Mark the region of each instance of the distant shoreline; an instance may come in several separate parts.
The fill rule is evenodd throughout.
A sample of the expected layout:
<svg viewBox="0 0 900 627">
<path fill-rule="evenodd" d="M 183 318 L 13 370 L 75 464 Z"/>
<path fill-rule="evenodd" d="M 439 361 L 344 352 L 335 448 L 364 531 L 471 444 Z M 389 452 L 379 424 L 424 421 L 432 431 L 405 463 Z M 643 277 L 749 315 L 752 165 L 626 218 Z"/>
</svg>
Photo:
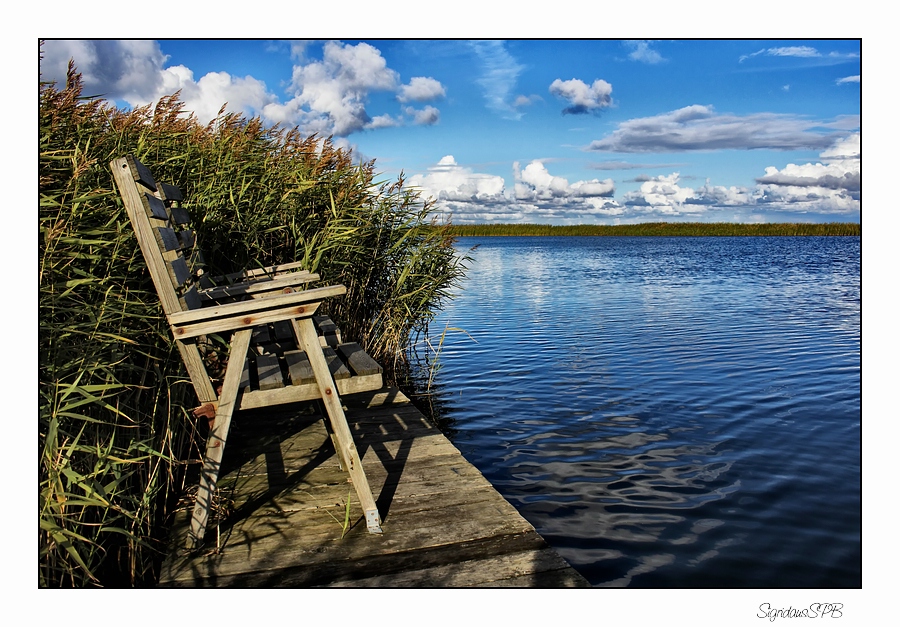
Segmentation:
<svg viewBox="0 0 900 627">
<path fill-rule="evenodd" d="M 451 225 L 449 229 L 450 234 L 456 237 L 498 236 L 685 236 L 689 237 L 708 236 L 861 236 L 861 223 L 772 223 L 752 224 L 730 223 L 643 223 L 628 225 L 577 225 L 561 226 L 534 224 L 494 224 L 472 225 Z"/>
</svg>

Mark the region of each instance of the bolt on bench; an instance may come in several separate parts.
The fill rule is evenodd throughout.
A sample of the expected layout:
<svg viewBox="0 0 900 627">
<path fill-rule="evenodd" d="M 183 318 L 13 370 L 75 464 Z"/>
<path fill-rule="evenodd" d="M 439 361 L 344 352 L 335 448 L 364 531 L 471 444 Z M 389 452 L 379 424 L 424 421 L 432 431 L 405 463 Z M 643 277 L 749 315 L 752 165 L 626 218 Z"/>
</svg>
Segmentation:
<svg viewBox="0 0 900 627">
<path fill-rule="evenodd" d="M 209 417 L 211 424 L 188 541 L 189 548 L 196 548 L 203 540 L 233 411 L 321 398 L 326 410 L 329 428 L 342 468 L 347 470 L 365 514 L 368 531 L 381 534 L 381 520 L 341 405 L 340 396 L 382 388 L 382 368 L 355 343 L 343 343 L 339 329 L 327 317 L 314 315 L 324 299 L 346 294 L 344 285 L 308 288 L 320 276 L 301 269 L 299 262 L 247 270 L 219 277 L 208 276 L 200 252 L 194 249 L 195 239 L 179 188 L 155 181 L 149 169 L 129 155 L 109 164 L 175 340 L 200 403 L 194 415 Z M 229 345 L 223 383 L 218 389 L 208 369 L 213 367 L 209 351 L 204 356 L 207 335 L 219 334 Z"/>
</svg>

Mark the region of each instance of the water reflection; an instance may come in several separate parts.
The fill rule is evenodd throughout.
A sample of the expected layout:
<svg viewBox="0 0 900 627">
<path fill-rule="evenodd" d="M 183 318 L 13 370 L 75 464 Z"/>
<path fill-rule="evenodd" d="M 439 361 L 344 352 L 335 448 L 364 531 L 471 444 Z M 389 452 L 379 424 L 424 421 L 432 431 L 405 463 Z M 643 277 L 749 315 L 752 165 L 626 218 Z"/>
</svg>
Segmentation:
<svg viewBox="0 0 900 627">
<path fill-rule="evenodd" d="M 637 238 L 567 238 L 563 242 L 511 239 L 481 240 L 465 290 L 433 327 L 459 326 L 469 333 L 448 333 L 428 404 L 457 446 L 569 562 L 597 586 L 850 587 L 860 585 L 859 396 L 859 241 L 769 238 Z"/>
</svg>

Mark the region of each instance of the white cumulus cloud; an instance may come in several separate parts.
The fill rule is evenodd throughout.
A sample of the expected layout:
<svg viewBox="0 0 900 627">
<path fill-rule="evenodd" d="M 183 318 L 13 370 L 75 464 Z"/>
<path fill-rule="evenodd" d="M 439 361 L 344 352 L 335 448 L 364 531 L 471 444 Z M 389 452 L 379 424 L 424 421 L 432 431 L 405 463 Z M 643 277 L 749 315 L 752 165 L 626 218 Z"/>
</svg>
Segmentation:
<svg viewBox="0 0 900 627">
<path fill-rule="evenodd" d="M 413 120 L 416 125 L 433 125 L 438 123 L 440 119 L 440 113 L 438 109 L 430 105 L 426 105 L 423 109 L 416 109 L 413 107 L 408 107 L 404 110 L 406 114 L 412 116 Z"/>
<path fill-rule="evenodd" d="M 505 189 L 504 177 L 476 172 L 470 168 L 459 165 L 451 155 L 446 155 L 425 174 L 413 175 L 409 180 L 410 185 L 421 190 L 423 197 L 435 199 L 434 213 L 446 217 L 451 216 L 454 222 L 460 224 L 476 223 L 480 221 L 499 222 L 576 223 L 590 221 L 595 217 L 619 216 L 625 209 L 613 199 L 614 185 L 612 180 L 600 181 L 596 179 L 569 184 L 565 178 L 551 174 L 538 159 L 521 168 L 517 162 L 513 164 L 514 187 L 512 191 Z"/>
<path fill-rule="evenodd" d="M 686 212 L 695 213 L 703 210 L 702 206 L 697 204 L 686 204 L 687 200 L 695 198 L 695 193 L 693 189 L 679 186 L 680 174 L 676 172 L 669 175 L 663 175 L 651 178 L 643 182 L 637 191 L 626 193 L 623 198 L 624 203 L 633 207 L 641 207 L 640 211 L 646 213 L 657 213 L 667 215 L 679 215 Z"/>
<path fill-rule="evenodd" d="M 517 161 L 512 165 L 516 182 L 515 187 L 515 195 L 518 200 L 543 201 L 562 200 L 567 201 L 578 198 L 601 197 L 609 197 L 614 193 L 615 187 L 613 182 L 610 178 L 603 181 L 596 179 L 588 181 L 579 181 L 571 185 L 562 177 L 551 175 L 544 164 L 538 160 L 534 160 L 523 169 Z"/>
<path fill-rule="evenodd" d="M 313 41 L 278 42 L 267 45 L 266 50 L 273 54 L 289 55 L 294 62 L 287 100 L 282 101 L 268 89 L 264 82 L 251 76 L 235 76 L 225 72 L 211 72 L 197 78 L 191 68 L 182 65 L 166 66 L 169 57 L 163 53 L 158 42 L 147 40 L 48 40 L 43 44 L 40 68 L 41 80 L 64 85 L 69 58 L 73 58 L 84 82 L 86 93 L 134 107 L 151 104 L 178 91 L 186 113 L 193 113 L 204 124 L 213 119 L 225 104 L 225 110 L 251 117 L 259 114 L 269 124 L 277 123 L 287 127 L 298 126 L 304 133 L 345 137 L 355 132 L 400 126 L 408 120 L 417 125 L 437 124 L 441 113 L 433 105 L 421 108 L 405 107 L 394 114 L 383 112 L 371 116 L 367 110 L 369 95 L 375 91 L 394 91 L 401 103 L 423 102 L 445 96 L 445 87 L 434 78 L 418 76 L 401 85 L 399 74 L 390 68 L 379 50 L 366 42 L 352 45 L 336 41 L 324 42 L 320 60 L 312 59 Z"/>
<path fill-rule="evenodd" d="M 379 50 L 364 42 L 353 46 L 339 42 L 329 41 L 323 47 L 323 60 L 294 66 L 291 84 L 288 90 L 294 97 L 285 104 L 271 107 L 263 113 L 275 121 L 286 121 L 291 118 L 298 118 L 307 129 L 342 136 L 364 129 L 370 124 L 371 120 L 365 109 L 366 100 L 370 90 L 395 90 L 399 75 L 388 67 Z"/>
<path fill-rule="evenodd" d="M 765 174 L 755 180 L 759 184 L 760 202 L 768 204 L 777 203 L 783 205 L 787 210 L 802 211 L 815 211 L 823 213 L 846 213 L 860 210 L 861 194 L 860 133 L 854 133 L 835 142 L 832 146 L 820 153 L 821 162 L 800 164 L 789 164 L 780 169 L 773 166 L 765 168 Z"/>
<path fill-rule="evenodd" d="M 401 86 L 398 95 L 398 100 L 405 103 L 411 101 L 422 102 L 446 96 L 445 89 L 440 82 L 430 77 L 413 77 L 408 84 Z"/>
<path fill-rule="evenodd" d="M 558 79 L 554 80 L 549 87 L 549 92 L 568 101 L 569 105 L 563 110 L 563 114 L 579 114 L 596 112 L 611 105 L 612 101 L 611 95 L 612 91 L 612 85 L 603 79 L 597 79 L 590 86 L 579 79 L 564 80 Z"/>
<path fill-rule="evenodd" d="M 422 175 L 415 175 L 409 178 L 410 186 L 420 188 L 426 197 L 430 196 L 438 200 L 472 201 L 477 200 L 495 199 L 502 196 L 504 191 L 504 181 L 502 177 L 486 174 L 475 173 L 472 169 L 458 165 L 452 155 L 447 155 L 440 160 L 438 164 L 428 169 L 428 174 Z"/>
<path fill-rule="evenodd" d="M 222 105 L 227 104 L 226 111 L 252 113 L 261 111 L 275 99 L 267 90 L 264 83 L 252 77 L 234 77 L 225 72 L 211 72 L 201 77 L 199 81 L 195 81 L 192 72 L 184 66 L 174 66 L 163 71 L 163 86 L 159 96 L 181 90 L 181 99 L 184 103 L 184 109 L 193 112 L 201 122 L 206 122 L 216 117 Z"/>
</svg>

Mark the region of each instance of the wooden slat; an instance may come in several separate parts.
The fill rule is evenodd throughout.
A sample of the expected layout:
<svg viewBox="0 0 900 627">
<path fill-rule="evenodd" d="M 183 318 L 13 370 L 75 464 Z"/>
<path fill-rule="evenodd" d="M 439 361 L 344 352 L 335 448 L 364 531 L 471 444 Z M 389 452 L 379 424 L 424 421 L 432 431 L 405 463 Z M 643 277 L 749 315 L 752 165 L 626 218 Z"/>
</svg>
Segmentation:
<svg viewBox="0 0 900 627">
<path fill-rule="evenodd" d="M 383 368 L 373 359 L 356 343 L 346 343 L 338 346 L 337 350 L 340 354 L 342 358 L 350 367 L 354 374 L 359 375 L 366 375 L 379 374 L 383 372 Z"/>
<path fill-rule="evenodd" d="M 292 386 L 307 385 L 315 385 L 315 378 L 311 367 L 305 352 L 298 350 L 286 352 L 284 356 L 287 364 L 290 376 Z"/>
<path fill-rule="evenodd" d="M 262 391 L 253 390 L 241 396 L 239 409 L 243 410 L 269 407 L 277 405 L 320 399 L 321 395 L 316 382 L 298 385 L 288 385 L 282 388 Z M 381 374 L 357 376 L 335 380 L 335 386 L 338 393 L 341 397 L 377 390 L 383 388 L 383 378 Z"/>
<path fill-rule="evenodd" d="M 191 277 L 191 273 L 183 257 L 180 256 L 175 259 L 166 263 L 171 278 L 175 287 L 180 287 L 186 283 Z"/>
<path fill-rule="evenodd" d="M 260 390 L 269 390 L 284 387 L 284 381 L 279 361 L 277 355 L 261 355 L 256 358 L 256 364 Z"/>
<path fill-rule="evenodd" d="M 209 307 L 199 312 L 191 312 L 173 313 L 170 317 L 170 323 L 176 326 L 228 317 L 245 313 L 249 314 L 277 308 L 300 306 L 306 304 L 318 304 L 326 298 L 346 294 L 346 289 L 342 284 L 286 294 L 275 294 L 265 298 L 225 304 L 214 307 Z M 297 311 L 299 315 L 310 316 L 314 314 L 309 311 Z"/>
<path fill-rule="evenodd" d="M 381 533 L 381 519 L 350 430 L 333 380 L 329 372 L 329 367 L 320 349 L 318 338 L 312 320 L 307 317 L 292 322 L 301 349 L 305 351 L 312 367 L 331 426 L 332 431 L 339 447 L 339 456 L 342 461 L 342 466 L 348 470 L 352 483 L 366 516 L 367 526 L 370 532 Z"/>
<path fill-rule="evenodd" d="M 181 201 L 184 199 L 180 189 L 173 185 L 165 183 L 159 183 L 157 187 L 160 194 L 163 199 L 169 201 Z"/>
<path fill-rule="evenodd" d="M 182 294 L 180 300 L 185 310 L 189 310 L 200 309 L 202 306 L 202 300 L 199 295 L 196 284 Z"/>
<path fill-rule="evenodd" d="M 248 269 L 242 272 L 241 275 L 247 278 L 256 277 L 263 275 L 269 275 L 273 276 L 288 271 L 300 271 L 303 265 L 302 261 L 289 263 L 259 268 Z M 318 274 L 307 273 L 316 277 L 312 280 L 318 280 Z"/>
<path fill-rule="evenodd" d="M 128 155 L 125 159 L 131 170 L 133 179 L 153 191 L 157 189 L 155 181 L 149 169 L 141 163 L 135 159 L 132 155 Z"/>
<path fill-rule="evenodd" d="M 165 312 L 167 316 L 183 311 L 183 305 L 178 296 L 168 275 L 168 269 L 159 252 L 142 199 L 147 194 L 136 183 L 135 168 L 130 166 L 128 158 L 120 158 L 111 162 L 110 166 L 118 189 L 135 232 L 140 247 Z"/>
<path fill-rule="evenodd" d="M 189 212 L 185 209 L 181 207 L 172 206 L 170 209 L 172 215 L 172 219 L 175 224 L 183 225 L 191 223 L 190 216 Z"/>
<path fill-rule="evenodd" d="M 245 393 L 251 391 L 251 359 L 245 359 L 245 360 L 239 385 L 239 390 Z"/>
<path fill-rule="evenodd" d="M 268 343 L 272 341 L 270 330 L 268 325 L 261 325 L 254 328 L 252 335 L 252 344 L 257 345 Z"/>
<path fill-rule="evenodd" d="M 161 200 L 146 192 L 141 195 L 141 201 L 148 216 L 158 219 L 167 221 L 169 217 L 164 204 Z"/>
<path fill-rule="evenodd" d="M 279 321 L 272 324 L 274 339 L 279 341 L 283 340 L 289 340 L 293 338 L 293 332 L 290 323 L 287 321 Z"/>
<path fill-rule="evenodd" d="M 339 329 L 329 316 L 314 316 L 313 321 L 319 333 L 324 334 L 328 333 L 333 334 Z"/>
<path fill-rule="evenodd" d="M 195 232 L 191 229 L 186 229 L 177 234 L 180 240 L 180 244 L 183 249 L 189 249 L 194 247 L 196 243 L 196 237 Z"/>
<path fill-rule="evenodd" d="M 202 541 L 213 495 L 216 491 L 216 485 L 233 413 L 235 409 L 245 361 L 250 341 L 251 331 L 247 329 L 236 332 L 232 337 L 228 363 L 217 410 L 215 423 L 208 437 L 197 498 L 193 510 L 190 534 L 188 541 L 190 546 L 195 546 Z"/>
<path fill-rule="evenodd" d="M 334 324 L 328 316 L 317 316 L 313 318 L 320 336 L 319 337 L 321 346 L 328 346 L 335 347 L 339 345 L 342 340 L 340 330 L 335 323 Z"/>
<path fill-rule="evenodd" d="M 198 322 L 182 324 L 170 324 L 172 331 L 176 338 L 181 339 L 202 335 L 255 327 L 261 324 L 282 320 L 298 319 L 313 314 L 321 303 L 317 302 L 306 302 L 299 305 L 292 305 L 270 309 L 264 308 L 258 311 L 238 311 L 235 315 L 211 318 L 202 316 Z M 195 313 L 205 314 L 212 308 L 206 307 Z M 170 317 L 170 321 L 174 316 L 187 315 L 194 311 L 174 314 Z M 235 305 L 243 305 L 247 303 L 235 303 Z"/>
<path fill-rule="evenodd" d="M 351 374 L 347 367 L 330 346 L 321 347 L 333 379 L 337 380 L 350 378 Z"/>
<path fill-rule="evenodd" d="M 173 229 L 165 227 L 154 229 L 154 234 L 156 237 L 157 242 L 162 250 L 169 251 L 178 249 L 180 244 L 179 239 Z"/>
<path fill-rule="evenodd" d="M 217 300 L 228 299 L 246 295 L 264 295 L 303 285 L 310 282 L 306 276 L 289 274 L 273 279 L 264 278 L 245 282 L 240 282 L 208 288 L 204 293 L 204 297 L 209 300 Z"/>
<path fill-rule="evenodd" d="M 175 341 L 180 353 L 198 398 L 201 404 L 217 400 L 218 396 L 213 388 L 195 339 L 190 339 L 186 341 Z"/>
</svg>

